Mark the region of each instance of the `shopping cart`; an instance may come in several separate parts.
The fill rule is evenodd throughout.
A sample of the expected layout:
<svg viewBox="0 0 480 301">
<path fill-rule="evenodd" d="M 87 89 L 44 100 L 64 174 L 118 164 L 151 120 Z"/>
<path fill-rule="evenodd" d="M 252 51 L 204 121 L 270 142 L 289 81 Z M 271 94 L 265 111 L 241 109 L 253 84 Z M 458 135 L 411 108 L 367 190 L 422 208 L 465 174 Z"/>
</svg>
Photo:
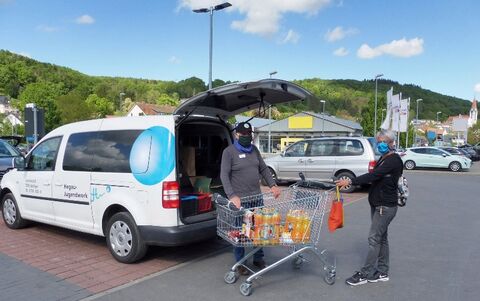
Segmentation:
<svg viewBox="0 0 480 301">
<path fill-rule="evenodd" d="M 326 250 L 319 250 L 317 246 L 320 238 L 320 232 L 327 204 L 332 199 L 334 186 L 330 183 L 315 182 L 302 180 L 282 191 L 280 197 L 275 199 L 271 193 L 265 193 L 242 198 L 240 209 L 228 200 L 219 195 L 214 195 L 214 199 L 217 204 L 217 234 L 235 247 L 253 247 L 252 251 L 247 253 L 243 258 L 232 266 L 231 270 L 226 273 L 224 279 L 226 283 L 233 284 L 238 278 L 237 267 L 243 266 L 252 273 L 240 287 L 241 294 L 248 297 L 252 292 L 252 282 L 269 271 L 290 260 L 295 268 L 299 268 L 306 261 L 303 254 L 309 251 L 318 256 L 323 265 L 325 282 L 331 286 L 335 281 L 336 273 L 336 266 L 335 257 Z M 256 272 L 244 265 L 247 259 L 251 257 L 262 247 L 280 247 L 287 247 L 289 252 L 287 256 Z"/>
</svg>

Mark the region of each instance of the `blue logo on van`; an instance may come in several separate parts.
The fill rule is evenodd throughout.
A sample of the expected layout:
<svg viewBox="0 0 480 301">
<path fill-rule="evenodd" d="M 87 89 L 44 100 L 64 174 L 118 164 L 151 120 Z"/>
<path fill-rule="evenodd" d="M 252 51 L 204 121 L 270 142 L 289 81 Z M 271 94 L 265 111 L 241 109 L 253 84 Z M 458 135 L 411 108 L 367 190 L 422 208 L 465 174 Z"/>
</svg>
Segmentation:
<svg viewBox="0 0 480 301">
<path fill-rule="evenodd" d="M 165 179 L 173 170 L 175 165 L 175 138 L 171 132 L 166 128 L 161 126 L 154 126 L 144 131 L 138 136 L 133 145 L 131 151 L 129 161 L 132 173 L 139 182 L 145 185 L 154 185 L 159 183 Z"/>
</svg>

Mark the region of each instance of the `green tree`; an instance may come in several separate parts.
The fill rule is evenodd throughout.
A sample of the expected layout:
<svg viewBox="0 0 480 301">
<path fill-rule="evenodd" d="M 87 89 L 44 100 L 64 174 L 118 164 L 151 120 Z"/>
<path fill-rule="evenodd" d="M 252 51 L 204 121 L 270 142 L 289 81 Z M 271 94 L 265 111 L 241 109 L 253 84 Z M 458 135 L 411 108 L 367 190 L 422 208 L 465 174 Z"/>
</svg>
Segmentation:
<svg viewBox="0 0 480 301">
<path fill-rule="evenodd" d="M 84 95 L 80 91 L 74 90 L 66 95 L 60 96 L 56 101 L 56 105 L 58 109 L 61 120 L 61 124 L 65 124 L 78 121 L 86 120 L 91 118 L 94 114 L 94 108 L 86 104 Z"/>
<path fill-rule="evenodd" d="M 103 118 L 107 115 L 112 115 L 115 110 L 114 103 L 106 98 L 102 97 L 97 96 L 99 95 L 94 94 L 90 94 L 85 101 L 86 104 L 92 109 L 93 113 L 93 117 L 98 118 Z"/>
<path fill-rule="evenodd" d="M 480 142 L 480 121 L 477 121 L 477 122 L 474 126 L 469 129 L 468 130 L 468 143 L 472 145 L 476 144 Z"/>
<path fill-rule="evenodd" d="M 19 110 L 23 113 L 26 103 L 35 103 L 39 108 L 43 108 L 45 113 L 45 129 L 47 133 L 59 125 L 61 120 L 60 115 L 57 110 L 57 106 L 55 104 L 55 100 L 61 95 L 65 94 L 65 89 L 62 83 L 40 82 L 36 82 L 27 85 L 25 89 L 20 93 L 19 100 L 16 104 Z"/>
</svg>

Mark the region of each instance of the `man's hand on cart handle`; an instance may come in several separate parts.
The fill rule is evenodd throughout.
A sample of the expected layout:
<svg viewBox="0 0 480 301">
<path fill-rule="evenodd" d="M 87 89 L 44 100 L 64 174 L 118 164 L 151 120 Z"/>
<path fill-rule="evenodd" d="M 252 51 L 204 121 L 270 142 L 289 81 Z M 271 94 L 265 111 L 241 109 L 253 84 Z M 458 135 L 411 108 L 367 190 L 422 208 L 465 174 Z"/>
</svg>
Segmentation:
<svg viewBox="0 0 480 301">
<path fill-rule="evenodd" d="M 273 193 L 274 198 L 278 198 L 280 196 L 281 192 L 280 188 L 277 186 L 275 185 L 270 188 L 272 195 Z"/>
<path fill-rule="evenodd" d="M 348 179 L 339 179 L 341 180 L 336 180 L 335 183 L 337 186 L 342 187 L 346 186 L 351 185 L 351 181 Z"/>
<path fill-rule="evenodd" d="M 241 207 L 241 202 L 240 197 L 236 196 L 232 196 L 230 199 L 230 200 L 236 207 L 240 209 Z"/>
</svg>

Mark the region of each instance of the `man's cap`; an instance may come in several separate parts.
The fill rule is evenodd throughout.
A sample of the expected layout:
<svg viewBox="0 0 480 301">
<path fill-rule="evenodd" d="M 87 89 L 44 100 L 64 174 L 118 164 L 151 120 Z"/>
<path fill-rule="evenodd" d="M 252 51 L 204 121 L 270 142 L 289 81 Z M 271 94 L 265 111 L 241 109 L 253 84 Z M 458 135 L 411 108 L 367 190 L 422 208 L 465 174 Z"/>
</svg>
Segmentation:
<svg viewBox="0 0 480 301">
<path fill-rule="evenodd" d="M 252 127 L 250 123 L 246 122 L 240 122 L 236 127 L 235 129 L 237 133 L 246 134 L 251 134 L 252 132 Z"/>
</svg>

